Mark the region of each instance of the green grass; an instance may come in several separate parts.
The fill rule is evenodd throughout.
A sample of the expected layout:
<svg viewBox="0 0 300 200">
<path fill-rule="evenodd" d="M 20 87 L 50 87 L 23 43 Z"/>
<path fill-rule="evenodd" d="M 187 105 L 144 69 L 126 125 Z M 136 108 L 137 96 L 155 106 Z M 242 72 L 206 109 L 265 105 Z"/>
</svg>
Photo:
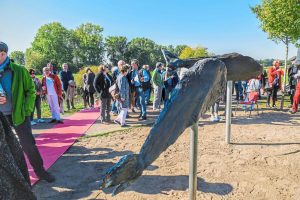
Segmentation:
<svg viewBox="0 0 300 200">
<path fill-rule="evenodd" d="M 77 109 L 72 109 L 69 111 L 67 111 L 66 101 L 65 103 L 64 101 L 64 105 L 65 111 L 66 111 L 64 115 L 69 115 L 79 111 L 80 110 L 84 108 L 83 101 L 81 97 L 77 96 L 76 96 L 74 100 L 74 105 L 76 108 Z M 46 101 L 42 101 L 41 106 L 42 119 L 43 118 L 51 118 L 51 113 L 48 102 L 47 103 L 47 99 Z M 35 114 L 34 118 L 36 118 L 36 111 Z"/>
</svg>

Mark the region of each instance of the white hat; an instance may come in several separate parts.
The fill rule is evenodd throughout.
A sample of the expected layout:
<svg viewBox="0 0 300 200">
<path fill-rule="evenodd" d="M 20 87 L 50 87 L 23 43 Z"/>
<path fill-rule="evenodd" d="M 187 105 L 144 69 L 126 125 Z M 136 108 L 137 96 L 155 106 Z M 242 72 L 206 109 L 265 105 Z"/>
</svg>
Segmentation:
<svg viewBox="0 0 300 200">
<path fill-rule="evenodd" d="M 297 57 L 295 61 L 295 65 L 300 65 L 300 48 L 298 48 Z"/>
</svg>

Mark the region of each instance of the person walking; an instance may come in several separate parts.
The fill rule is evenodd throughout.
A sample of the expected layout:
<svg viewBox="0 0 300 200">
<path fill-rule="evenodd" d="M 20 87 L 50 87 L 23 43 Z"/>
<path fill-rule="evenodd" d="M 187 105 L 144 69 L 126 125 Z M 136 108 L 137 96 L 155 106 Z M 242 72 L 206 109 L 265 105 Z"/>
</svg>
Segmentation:
<svg viewBox="0 0 300 200">
<path fill-rule="evenodd" d="M 161 107 L 162 92 L 163 86 L 163 81 L 161 72 L 162 72 L 163 63 L 159 62 L 157 62 L 156 65 L 156 67 L 153 73 L 152 78 L 153 85 L 154 89 L 154 93 L 153 108 L 154 111 L 160 111 Z"/>
<path fill-rule="evenodd" d="M 66 95 L 68 89 L 69 83 L 70 80 L 74 80 L 74 78 L 72 73 L 69 69 L 68 71 L 68 65 L 67 63 L 63 63 L 62 65 L 62 69 L 64 69 L 59 73 L 63 88 L 63 91 L 66 97 Z M 66 98 L 67 108 L 69 111 L 70 109 L 70 101 Z M 75 109 L 74 104 L 75 103 L 71 102 L 72 109 Z"/>
<path fill-rule="evenodd" d="M 297 74 L 294 75 L 294 77 L 297 81 L 295 94 L 293 100 L 292 110 L 291 111 L 290 110 L 291 114 L 295 114 L 297 112 L 299 103 L 300 103 L 300 69 L 299 71 L 300 67 L 300 48 L 298 48 L 298 51 L 296 61 L 295 59 L 294 64 L 298 69 Z"/>
<path fill-rule="evenodd" d="M 35 101 L 36 95 L 34 84 L 28 72 L 25 67 L 16 64 L 10 61 L 9 57 L 7 56 L 8 50 L 8 46 L 4 42 L 0 42 L 0 71 L 1 75 L 0 82 L 0 111 L 5 115 L 18 136 L 22 149 L 27 156 L 29 161 L 33 168 L 36 175 L 42 180 L 46 180 L 48 182 L 52 182 L 56 180 L 50 173 L 46 171 L 43 165 L 43 161 L 41 156 L 36 145 L 35 140 L 33 136 L 30 121 L 30 116 L 33 110 Z"/>
<path fill-rule="evenodd" d="M 268 92 L 267 103 L 267 107 L 270 107 L 270 98 L 272 95 L 272 108 L 276 108 L 277 94 L 278 90 L 281 89 L 281 80 L 284 73 L 282 69 L 280 69 L 280 62 L 279 60 L 275 60 L 274 62 L 273 60 L 273 66 L 269 68 L 268 73 L 268 79 L 271 90 Z"/>
<path fill-rule="evenodd" d="M 98 95 L 100 102 L 100 106 L 101 122 L 110 122 L 111 120 L 110 116 L 111 104 L 111 100 L 112 98 L 110 92 L 109 94 L 109 89 L 112 85 L 113 84 L 113 80 L 112 76 L 108 73 L 109 71 L 109 69 L 107 65 L 100 65 L 99 68 L 99 74 L 98 72 L 94 80 L 94 87 Z"/>
<path fill-rule="evenodd" d="M 139 120 L 145 120 L 147 119 L 147 115 L 145 99 L 145 93 L 142 87 L 141 81 L 142 83 L 143 79 L 142 73 L 139 72 L 138 68 L 138 64 L 139 64 L 137 59 L 132 59 L 134 60 L 131 60 L 132 73 L 131 74 L 131 83 L 135 88 L 135 90 L 137 97 L 138 102 L 137 103 L 140 108 L 140 111 Z"/>
<path fill-rule="evenodd" d="M 93 109 L 94 107 L 94 95 L 95 91 L 94 84 L 95 75 L 93 71 L 89 68 L 87 68 L 86 71 L 86 89 L 88 93 L 89 103 L 90 109 Z"/>
<path fill-rule="evenodd" d="M 47 101 L 48 101 L 52 116 L 52 120 L 48 123 L 55 123 L 55 122 L 59 123 L 63 123 L 63 122 L 60 117 L 60 112 L 59 99 L 62 99 L 62 87 L 61 82 L 57 75 L 51 73 L 49 67 L 45 67 L 43 68 L 44 76 L 42 80 L 42 88 L 45 95 L 46 93 L 47 97 Z"/>
<path fill-rule="evenodd" d="M 129 89 L 129 85 L 126 75 L 127 77 L 127 75 L 129 68 L 125 65 L 123 65 L 119 68 L 120 72 L 120 73 L 117 78 L 116 83 L 117 86 L 119 90 L 120 98 L 116 101 L 118 101 L 118 105 L 120 108 L 120 112 L 116 119 L 115 118 L 114 122 L 121 125 L 121 127 L 125 127 L 127 126 L 125 122 L 128 110 L 129 106 L 130 107 Z"/>
<path fill-rule="evenodd" d="M 35 86 L 36 95 L 34 108 L 30 118 L 31 120 L 31 124 L 32 126 L 35 125 L 38 123 L 42 123 L 46 122 L 42 119 L 41 118 L 41 102 L 42 88 L 42 84 L 40 80 L 35 76 L 35 70 L 31 69 L 29 70 L 29 74 L 30 74 Z M 34 116 L 35 108 L 37 112 L 37 123 L 35 121 L 34 120 Z"/>
</svg>

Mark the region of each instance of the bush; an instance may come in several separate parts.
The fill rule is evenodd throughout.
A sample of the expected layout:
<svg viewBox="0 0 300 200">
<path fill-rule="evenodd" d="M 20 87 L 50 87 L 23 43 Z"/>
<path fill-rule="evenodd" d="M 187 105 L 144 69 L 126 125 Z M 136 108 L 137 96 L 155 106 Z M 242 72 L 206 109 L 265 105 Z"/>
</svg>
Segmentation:
<svg viewBox="0 0 300 200">
<path fill-rule="evenodd" d="M 78 89 L 83 88 L 83 76 L 86 72 L 86 68 L 88 67 L 85 67 L 81 69 L 78 73 L 74 74 L 74 78 Z M 88 66 L 96 75 L 99 71 L 98 66 Z"/>
</svg>

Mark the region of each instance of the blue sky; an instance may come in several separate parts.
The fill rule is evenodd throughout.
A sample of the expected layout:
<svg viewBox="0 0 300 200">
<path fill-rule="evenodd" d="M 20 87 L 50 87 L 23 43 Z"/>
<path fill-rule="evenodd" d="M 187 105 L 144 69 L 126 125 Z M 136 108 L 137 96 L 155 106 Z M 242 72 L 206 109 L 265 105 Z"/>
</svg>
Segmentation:
<svg viewBox="0 0 300 200">
<path fill-rule="evenodd" d="M 135 37 L 146 37 L 160 44 L 166 45 L 170 44 L 174 45 L 185 44 L 192 46 L 202 46 L 207 47 L 209 51 L 218 54 L 233 52 L 237 52 L 251 56 L 257 59 L 266 58 L 278 58 L 283 59 L 285 55 L 285 50 L 283 45 L 275 43 L 267 38 L 267 34 L 260 30 L 258 21 L 248 8 L 261 2 L 257 0 L 161 0 L 46 0 L 0 0 L 1 14 L 2 18 L 0 21 L 0 39 L 8 44 L 11 50 L 19 50 L 24 51 L 31 45 L 38 28 L 44 24 L 56 21 L 69 29 L 73 29 L 83 23 L 89 22 L 100 25 L 104 28 L 103 36 L 126 36 L 129 40 Z M 296 54 L 296 47 L 290 46 L 290 57 Z"/>
</svg>

